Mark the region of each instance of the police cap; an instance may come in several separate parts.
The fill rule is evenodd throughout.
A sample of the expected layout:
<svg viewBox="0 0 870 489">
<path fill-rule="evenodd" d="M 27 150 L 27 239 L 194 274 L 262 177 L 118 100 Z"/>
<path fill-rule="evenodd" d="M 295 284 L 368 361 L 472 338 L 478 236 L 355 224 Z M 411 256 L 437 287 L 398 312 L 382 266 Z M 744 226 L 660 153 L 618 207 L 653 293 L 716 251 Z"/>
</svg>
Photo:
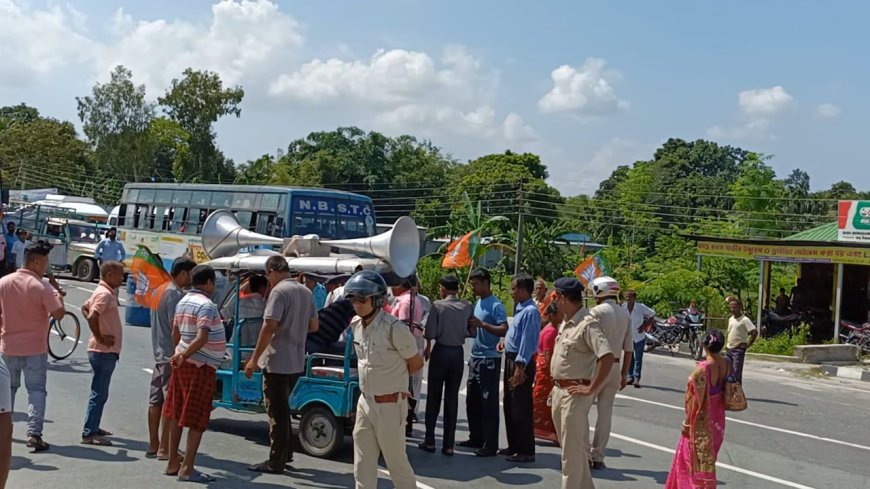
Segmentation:
<svg viewBox="0 0 870 489">
<path fill-rule="evenodd" d="M 564 295 L 573 296 L 581 294 L 584 289 L 583 285 L 575 278 L 569 277 L 558 278 L 554 283 L 554 287 L 556 291 Z"/>
</svg>

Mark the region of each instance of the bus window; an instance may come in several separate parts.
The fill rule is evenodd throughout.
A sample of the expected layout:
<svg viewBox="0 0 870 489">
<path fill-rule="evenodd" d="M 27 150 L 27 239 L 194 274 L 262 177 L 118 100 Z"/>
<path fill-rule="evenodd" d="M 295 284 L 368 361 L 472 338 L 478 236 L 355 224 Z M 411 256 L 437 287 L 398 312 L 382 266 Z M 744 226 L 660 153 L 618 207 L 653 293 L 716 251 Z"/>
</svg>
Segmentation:
<svg viewBox="0 0 870 489">
<path fill-rule="evenodd" d="M 119 206 L 119 211 L 117 217 L 117 222 L 113 224 L 113 223 L 109 222 L 110 226 L 123 227 L 126 221 L 127 204 L 123 204 Z"/>
<path fill-rule="evenodd" d="M 137 202 L 147 204 L 155 203 L 154 202 L 155 190 L 151 189 L 143 189 L 139 191 Z"/>
<path fill-rule="evenodd" d="M 157 190 L 155 194 L 155 198 L 154 203 L 159 204 L 166 204 L 171 203 L 172 199 L 172 190 Z"/>
<path fill-rule="evenodd" d="M 284 218 L 280 216 L 276 218 L 274 226 L 269 234 L 276 237 L 285 237 L 284 228 Z"/>
<path fill-rule="evenodd" d="M 232 198 L 233 194 L 230 192 L 223 192 L 217 191 L 213 192 L 211 202 L 211 207 L 216 209 L 229 208 L 231 207 Z"/>
<path fill-rule="evenodd" d="M 262 195 L 261 200 L 260 209 L 266 211 L 274 211 L 279 210 L 278 207 L 280 195 L 272 193 L 267 193 Z"/>
<path fill-rule="evenodd" d="M 171 231 L 174 229 L 173 224 L 173 217 L 175 212 L 175 208 L 169 207 L 166 212 L 165 217 L 163 224 L 163 231 Z"/>
<path fill-rule="evenodd" d="M 183 233 L 185 228 L 184 225 L 187 209 L 183 207 L 175 207 L 173 211 L 171 229 L 176 230 Z"/>
<path fill-rule="evenodd" d="M 196 206 L 205 206 L 209 205 L 211 198 L 211 192 L 203 191 L 196 191 L 192 193 L 190 200 L 190 204 Z"/>
<path fill-rule="evenodd" d="M 186 204 L 190 203 L 191 197 L 191 191 L 185 190 L 177 190 L 173 192 L 172 203 L 175 204 Z"/>
<path fill-rule="evenodd" d="M 256 227 L 255 231 L 261 234 L 272 235 L 272 231 L 274 226 L 275 215 L 272 213 L 261 212 L 257 214 Z"/>
<path fill-rule="evenodd" d="M 148 207 L 144 205 L 136 205 L 135 213 L 134 218 L 134 224 L 135 228 L 140 229 L 146 229 L 145 223 L 147 222 L 146 215 L 148 211 Z"/>
<path fill-rule="evenodd" d="M 122 200 L 122 201 L 126 202 L 133 203 L 137 202 L 139 190 L 137 189 L 129 189 L 129 190 L 124 196 Z"/>
<path fill-rule="evenodd" d="M 166 215 L 166 207 L 156 206 L 152 207 L 152 211 L 150 215 L 151 220 L 149 229 L 160 230 L 164 230 L 164 223 Z"/>
<path fill-rule="evenodd" d="M 243 210 L 255 209 L 255 200 L 256 194 L 250 193 L 237 192 L 233 194 L 232 208 L 238 210 Z"/>
<path fill-rule="evenodd" d="M 196 234 L 201 234 L 203 225 L 205 221 L 210 213 L 209 209 L 200 209 L 199 216 L 196 228 Z"/>
</svg>

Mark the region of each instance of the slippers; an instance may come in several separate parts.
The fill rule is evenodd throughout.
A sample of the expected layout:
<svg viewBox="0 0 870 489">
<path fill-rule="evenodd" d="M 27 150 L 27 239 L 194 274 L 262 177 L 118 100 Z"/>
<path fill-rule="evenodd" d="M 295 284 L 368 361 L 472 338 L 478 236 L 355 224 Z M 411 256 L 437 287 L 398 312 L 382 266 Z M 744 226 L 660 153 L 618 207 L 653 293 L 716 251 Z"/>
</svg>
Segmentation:
<svg viewBox="0 0 870 489">
<path fill-rule="evenodd" d="M 102 446 L 112 446 L 112 441 L 97 436 L 95 437 L 82 438 L 81 443 L 85 445 Z"/>
<path fill-rule="evenodd" d="M 443 455 L 451 457 L 454 455 L 454 450 L 451 448 L 443 448 L 441 451 Z"/>
<path fill-rule="evenodd" d="M 155 452 L 155 456 L 158 461 L 168 461 L 169 457 L 165 455 L 157 455 Z M 183 459 L 185 454 L 181 451 L 178 452 L 178 457 L 179 459 Z"/>
<path fill-rule="evenodd" d="M 281 474 L 285 471 L 283 469 L 277 470 L 269 466 L 268 462 L 264 462 L 247 467 L 247 470 L 254 472 L 272 474 Z"/>
<path fill-rule="evenodd" d="M 109 431 L 99 428 L 97 431 L 97 435 L 100 436 L 104 437 L 109 436 L 113 436 L 113 433 Z"/>
<path fill-rule="evenodd" d="M 168 476 L 177 477 L 179 472 L 178 470 L 170 472 L 169 471 L 165 471 L 164 470 L 163 475 Z"/>
<path fill-rule="evenodd" d="M 146 451 L 145 453 L 145 457 L 149 459 L 153 459 L 157 458 L 157 452 L 155 451 Z"/>
<path fill-rule="evenodd" d="M 203 484 L 208 484 L 217 480 L 213 477 L 203 473 L 196 470 L 193 470 L 191 474 L 187 476 L 183 476 L 179 475 L 177 479 L 178 481 L 187 482 L 191 482 Z"/>
<path fill-rule="evenodd" d="M 436 447 L 433 445 L 426 444 L 425 442 L 420 442 L 417 446 L 419 449 L 429 453 L 433 453 L 436 451 Z"/>
</svg>

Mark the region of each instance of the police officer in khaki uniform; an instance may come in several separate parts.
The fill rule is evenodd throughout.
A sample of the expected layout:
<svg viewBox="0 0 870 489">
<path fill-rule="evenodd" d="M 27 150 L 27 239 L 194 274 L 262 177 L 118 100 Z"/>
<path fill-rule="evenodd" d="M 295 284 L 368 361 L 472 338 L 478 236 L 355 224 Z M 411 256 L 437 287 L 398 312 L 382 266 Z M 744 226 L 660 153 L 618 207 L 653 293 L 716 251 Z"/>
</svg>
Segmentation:
<svg viewBox="0 0 870 489">
<path fill-rule="evenodd" d="M 423 367 L 423 359 L 418 352 L 417 343 L 406 324 L 382 311 L 388 289 L 386 283 L 378 273 L 371 271 L 360 271 L 350 278 L 345 286 L 345 295 L 352 303 L 357 316 L 351 322 L 354 346 L 358 359 L 359 380 L 361 393 L 357 408 L 354 432 L 354 475 L 357 489 L 375 489 L 377 485 L 378 458 L 383 455 L 392 480 L 397 489 L 416 489 L 416 481 L 406 453 L 405 442 L 405 423 L 408 407 L 409 375 Z"/>
<path fill-rule="evenodd" d="M 614 365 L 603 386 L 596 396 L 597 419 L 590 457 L 590 465 L 592 469 L 605 469 L 605 449 L 609 440 L 611 429 L 613 406 L 617 392 L 623 389 L 627 383 L 627 373 L 631 363 L 634 347 L 630 316 L 625 309 L 617 305 L 615 301 L 619 293 L 619 284 L 614 278 L 604 276 L 595 279 L 589 284 L 597 303 L 589 312 L 597 319 L 602 328 L 614 357 Z M 622 359 L 618 358 L 622 351 Z"/>
<path fill-rule="evenodd" d="M 561 278 L 555 282 L 556 296 L 555 300 L 560 312 L 566 316 L 560 327 L 551 362 L 551 371 L 555 385 L 551 394 L 552 416 L 562 451 L 562 489 L 594 489 L 589 462 L 588 416 L 594 397 L 607 382 L 615 359 L 598 317 L 592 315 L 583 307 L 582 298 L 583 287 L 575 278 Z"/>
</svg>

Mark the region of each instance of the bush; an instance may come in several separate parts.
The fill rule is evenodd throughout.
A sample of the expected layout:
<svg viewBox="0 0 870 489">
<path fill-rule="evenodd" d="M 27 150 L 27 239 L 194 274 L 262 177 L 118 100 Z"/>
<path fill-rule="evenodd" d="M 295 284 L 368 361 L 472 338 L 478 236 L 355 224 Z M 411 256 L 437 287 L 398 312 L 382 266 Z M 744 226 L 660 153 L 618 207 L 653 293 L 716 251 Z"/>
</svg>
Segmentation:
<svg viewBox="0 0 870 489">
<path fill-rule="evenodd" d="M 790 335 L 787 331 L 770 338 L 759 338 L 752 346 L 749 351 L 752 353 L 759 353 L 777 355 L 793 355 L 793 347 L 808 344 L 809 330 L 809 326 L 803 325 L 798 328 L 797 331 Z"/>
</svg>

